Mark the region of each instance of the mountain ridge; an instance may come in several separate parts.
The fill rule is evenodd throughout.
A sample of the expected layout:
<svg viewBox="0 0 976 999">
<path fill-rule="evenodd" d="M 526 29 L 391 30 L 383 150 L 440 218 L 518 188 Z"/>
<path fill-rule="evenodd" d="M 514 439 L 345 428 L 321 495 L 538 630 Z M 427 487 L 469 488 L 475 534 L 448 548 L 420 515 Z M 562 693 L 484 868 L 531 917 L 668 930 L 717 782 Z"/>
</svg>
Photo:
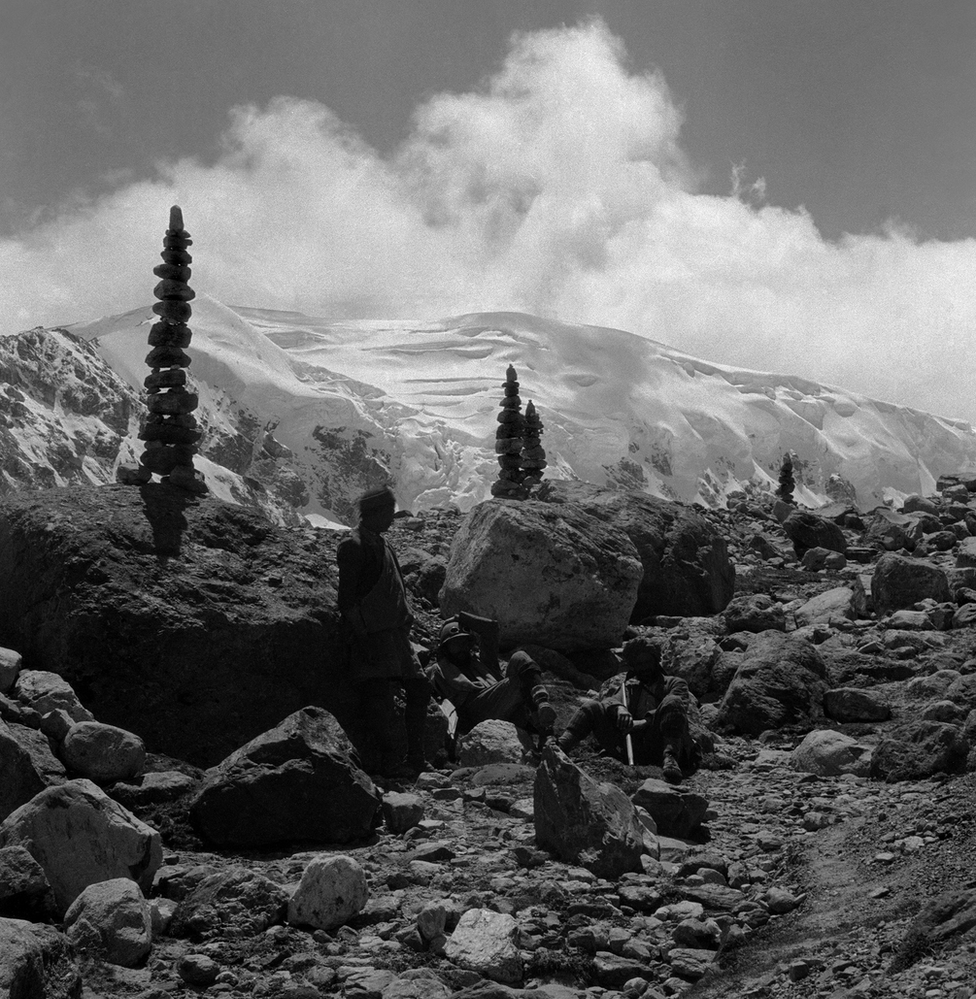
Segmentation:
<svg viewBox="0 0 976 999">
<path fill-rule="evenodd" d="M 758 372 L 704 360 L 627 331 L 506 312 L 473 312 L 437 320 L 337 320 L 251 307 L 229 307 L 204 294 L 193 303 L 190 375 L 201 395 L 197 416 L 205 430 L 199 463 L 213 490 L 226 499 L 260 505 L 276 520 L 332 524 L 351 521 L 356 493 L 382 481 L 393 480 L 402 506 L 420 510 L 453 503 L 465 511 L 487 497 L 497 469 L 493 447 L 495 421 L 505 369 L 512 363 L 518 371 L 524 404 L 531 398 L 543 417 L 550 478 L 575 478 L 687 502 L 720 507 L 743 493 L 773 491 L 784 452 L 793 452 L 798 501 L 809 506 L 840 499 L 867 509 L 915 493 L 932 493 L 938 476 L 976 465 L 976 434 L 968 423 L 873 399 L 800 376 Z M 152 308 L 147 307 L 60 328 L 91 345 L 103 362 L 137 393 L 142 389 Z M 138 451 L 141 443 L 131 438 L 127 449 Z"/>
</svg>

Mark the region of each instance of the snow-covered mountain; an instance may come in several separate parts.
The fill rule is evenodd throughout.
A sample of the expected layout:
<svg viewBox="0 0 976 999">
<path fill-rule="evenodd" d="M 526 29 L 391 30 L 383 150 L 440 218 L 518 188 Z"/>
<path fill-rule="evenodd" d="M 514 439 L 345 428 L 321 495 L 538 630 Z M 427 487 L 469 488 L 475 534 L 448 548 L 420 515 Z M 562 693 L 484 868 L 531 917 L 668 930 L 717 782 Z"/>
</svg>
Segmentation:
<svg viewBox="0 0 976 999">
<path fill-rule="evenodd" d="M 281 520 L 348 521 L 355 496 L 365 487 L 392 478 L 402 507 L 421 509 L 452 502 L 466 510 L 487 496 L 497 468 L 493 446 L 502 383 L 509 363 L 517 368 L 523 402 L 532 399 L 543 417 L 550 475 L 644 490 L 660 496 L 721 506 L 734 493 L 773 489 L 784 452 L 794 452 L 799 501 L 811 505 L 846 496 L 864 509 L 912 492 L 932 492 L 938 475 L 976 465 L 976 435 L 969 424 L 899 407 L 803 379 L 738 369 L 693 358 L 663 344 L 620 330 L 569 324 L 516 313 L 477 313 L 430 322 L 394 321 L 336 322 L 297 314 L 226 306 L 204 295 L 193 301 L 190 375 L 201 396 L 198 418 L 206 430 L 199 465 L 217 495 L 262 506 Z M 64 344 L 90 358 L 93 349 L 122 382 L 111 391 L 139 393 L 146 373 L 147 334 L 155 318 L 149 306 L 119 316 L 70 325 Z M 64 405 L 57 398 L 35 401 L 67 438 L 73 433 Z M 142 447 L 132 436 L 137 418 L 119 436 L 119 460 L 129 460 Z M 106 482 L 113 470 L 104 462 L 77 473 Z M 83 383 L 110 377 L 104 370 L 84 375 L 76 358 L 72 370 Z M 6 340 L 0 339 L 0 366 L 17 365 Z M 20 480 L 0 466 L 9 488 Z"/>
</svg>

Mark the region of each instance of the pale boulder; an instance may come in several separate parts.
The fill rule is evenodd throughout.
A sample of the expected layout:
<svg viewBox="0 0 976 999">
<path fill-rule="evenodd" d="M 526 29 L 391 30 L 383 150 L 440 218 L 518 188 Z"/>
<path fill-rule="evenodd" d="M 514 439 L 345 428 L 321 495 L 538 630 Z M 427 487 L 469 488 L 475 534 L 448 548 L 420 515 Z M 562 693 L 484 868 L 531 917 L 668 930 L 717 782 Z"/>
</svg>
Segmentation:
<svg viewBox="0 0 976 999">
<path fill-rule="evenodd" d="M 134 778 L 140 773 L 145 765 L 146 753 L 144 743 L 140 737 L 121 728 L 94 721 L 85 721 L 74 724 L 65 735 L 61 748 L 61 759 L 72 771 L 97 783 L 105 785 Z"/>
<path fill-rule="evenodd" d="M 460 739 L 458 750 L 458 761 L 461 766 L 482 766 L 498 763 L 524 763 L 529 756 L 531 748 L 531 741 L 528 735 L 520 736 L 519 731 L 512 723 L 497 719 L 488 719 L 478 724 Z"/>
<path fill-rule="evenodd" d="M 844 774 L 852 774 L 856 776 L 868 776 L 870 764 L 870 750 L 848 735 L 831 730 L 816 730 L 807 734 L 791 755 L 790 760 L 791 766 L 798 771 L 825 776 L 834 776 Z"/>
<path fill-rule="evenodd" d="M 517 983 L 522 979 L 523 965 L 517 944 L 518 924 L 511 915 L 483 908 L 474 908 L 464 912 L 445 946 L 445 956 L 456 965 L 501 983 Z"/>
<path fill-rule="evenodd" d="M 162 864 L 162 848 L 160 834 L 112 800 L 91 781 L 80 779 L 46 789 L 8 816 L 0 826 L 0 847 L 18 845 L 25 847 L 43 869 L 54 892 L 57 911 L 62 914 L 84 889 L 92 884 L 119 877 L 129 877 L 138 883 L 143 892 L 149 892 L 155 872 Z"/>
<path fill-rule="evenodd" d="M 624 531 L 585 513 L 573 504 L 551 504 L 531 500 L 523 502 L 491 500 L 474 507 L 453 540 L 440 602 L 445 617 L 463 610 L 498 620 L 502 647 L 531 642 L 566 652 L 618 645 L 634 608 L 643 571 L 636 547 Z"/>
<path fill-rule="evenodd" d="M 313 858 L 305 869 L 298 887 L 288 905 L 288 922 L 293 925 L 310 926 L 319 929 L 330 930 L 342 925 L 364 909 L 369 896 L 364 869 L 355 859 L 343 855 L 335 856 L 322 854 Z"/>
<path fill-rule="evenodd" d="M 829 624 L 839 621 L 855 619 L 866 615 L 866 602 L 863 587 L 858 587 L 859 593 L 849 586 L 832 588 L 808 600 L 794 610 L 794 617 L 798 628 L 815 624 Z"/>
<path fill-rule="evenodd" d="M 70 684 L 56 673 L 38 670 L 20 670 L 12 689 L 13 694 L 20 702 L 36 711 L 41 715 L 60 709 L 65 710 L 75 722 L 94 720 L 94 716 L 81 703 Z"/>
<path fill-rule="evenodd" d="M 87 886 L 69 907 L 64 918 L 64 931 L 75 948 L 99 956 L 108 963 L 125 967 L 134 967 L 141 963 L 150 952 L 152 940 L 152 919 L 150 906 L 137 885 L 128 878 L 117 878 Z"/>
</svg>

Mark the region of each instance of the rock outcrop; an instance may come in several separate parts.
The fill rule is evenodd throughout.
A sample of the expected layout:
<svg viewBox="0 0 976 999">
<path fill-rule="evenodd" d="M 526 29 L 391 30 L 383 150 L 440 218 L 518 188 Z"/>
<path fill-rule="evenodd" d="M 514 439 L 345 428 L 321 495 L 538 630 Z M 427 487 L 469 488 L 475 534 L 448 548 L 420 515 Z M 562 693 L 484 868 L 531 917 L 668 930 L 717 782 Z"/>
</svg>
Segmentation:
<svg viewBox="0 0 976 999">
<path fill-rule="evenodd" d="M 63 676 L 103 723 L 138 733 L 149 750 L 210 766 L 305 704 L 323 704 L 344 721 L 353 713 L 354 694 L 345 678 L 335 599 L 334 536 L 324 532 L 278 529 L 257 513 L 207 497 L 196 498 L 175 487 L 154 482 L 139 489 L 126 486 L 80 487 L 7 497 L 0 505 L 0 644 L 17 649 L 31 665 Z"/>
</svg>

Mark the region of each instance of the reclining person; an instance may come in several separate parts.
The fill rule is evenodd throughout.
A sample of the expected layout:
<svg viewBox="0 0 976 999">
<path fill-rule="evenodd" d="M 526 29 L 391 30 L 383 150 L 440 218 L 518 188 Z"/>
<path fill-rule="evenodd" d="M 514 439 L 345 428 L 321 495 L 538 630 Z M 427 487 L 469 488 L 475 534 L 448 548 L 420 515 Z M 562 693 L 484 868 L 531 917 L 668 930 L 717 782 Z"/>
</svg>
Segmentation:
<svg viewBox="0 0 976 999">
<path fill-rule="evenodd" d="M 640 766 L 652 765 L 661 767 L 666 781 L 680 784 L 683 774 L 679 761 L 689 769 L 697 767 L 697 747 L 690 736 L 688 720 L 691 698 L 687 683 L 679 677 L 665 675 L 662 668 L 660 645 L 646 638 L 638 637 L 623 644 L 621 657 L 628 671 L 622 685 L 615 685 L 599 698 L 585 701 L 572 717 L 558 740 L 559 747 L 567 752 L 592 733 L 605 753 L 623 762 L 628 762 L 626 739 L 630 735 L 634 764 Z"/>
<path fill-rule="evenodd" d="M 542 681 L 541 669 L 524 650 L 511 655 L 503 677 L 499 662 L 497 621 L 463 612 L 443 624 L 435 657 L 427 672 L 436 695 L 451 702 L 458 717 L 457 734 L 461 736 L 486 719 L 501 719 L 544 739 L 552 734 L 556 716 Z"/>
</svg>

